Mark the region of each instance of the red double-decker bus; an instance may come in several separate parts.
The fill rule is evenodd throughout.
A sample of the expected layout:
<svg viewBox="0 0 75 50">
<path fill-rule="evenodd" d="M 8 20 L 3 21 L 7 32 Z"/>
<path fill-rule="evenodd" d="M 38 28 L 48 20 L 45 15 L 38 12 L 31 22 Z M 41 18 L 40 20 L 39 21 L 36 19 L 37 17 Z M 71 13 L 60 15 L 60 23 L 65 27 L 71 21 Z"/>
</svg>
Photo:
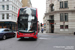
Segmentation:
<svg viewBox="0 0 75 50">
<path fill-rule="evenodd" d="M 17 21 L 17 38 L 34 38 L 36 41 L 38 37 L 38 22 L 37 9 L 35 8 L 31 8 L 27 7 L 25 8 L 20 8 L 18 12 Z"/>
</svg>

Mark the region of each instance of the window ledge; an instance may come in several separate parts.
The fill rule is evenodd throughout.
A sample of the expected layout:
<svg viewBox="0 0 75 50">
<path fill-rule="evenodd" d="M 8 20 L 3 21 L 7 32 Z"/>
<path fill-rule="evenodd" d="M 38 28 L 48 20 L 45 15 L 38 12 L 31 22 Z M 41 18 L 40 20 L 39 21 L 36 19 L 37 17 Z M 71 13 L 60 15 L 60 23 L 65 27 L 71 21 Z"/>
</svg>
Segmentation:
<svg viewBox="0 0 75 50">
<path fill-rule="evenodd" d="M 58 8 L 61 9 L 69 9 L 69 7 L 67 8 Z"/>
<path fill-rule="evenodd" d="M 69 22 L 67 21 L 59 21 L 62 22 Z"/>
</svg>

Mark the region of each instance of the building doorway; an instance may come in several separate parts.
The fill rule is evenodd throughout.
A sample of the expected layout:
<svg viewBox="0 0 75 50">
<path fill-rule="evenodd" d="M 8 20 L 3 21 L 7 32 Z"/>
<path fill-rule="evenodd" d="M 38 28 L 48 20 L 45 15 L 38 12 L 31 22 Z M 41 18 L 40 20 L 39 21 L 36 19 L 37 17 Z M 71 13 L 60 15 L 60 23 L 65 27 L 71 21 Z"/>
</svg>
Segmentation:
<svg viewBox="0 0 75 50">
<path fill-rule="evenodd" d="M 50 33 L 54 33 L 54 15 L 50 15 L 49 18 L 49 20 L 48 20 L 50 24 Z"/>
<path fill-rule="evenodd" d="M 54 24 L 51 24 L 51 33 L 54 33 Z"/>
</svg>

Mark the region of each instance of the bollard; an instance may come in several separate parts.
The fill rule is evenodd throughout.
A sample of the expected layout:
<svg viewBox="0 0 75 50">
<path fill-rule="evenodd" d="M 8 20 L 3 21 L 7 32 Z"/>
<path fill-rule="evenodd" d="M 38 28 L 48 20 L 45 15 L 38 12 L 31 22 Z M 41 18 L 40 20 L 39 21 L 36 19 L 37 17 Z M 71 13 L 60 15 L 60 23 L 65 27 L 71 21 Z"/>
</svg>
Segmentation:
<svg viewBox="0 0 75 50">
<path fill-rule="evenodd" d="M 74 34 L 75 36 L 75 31 Z"/>
</svg>

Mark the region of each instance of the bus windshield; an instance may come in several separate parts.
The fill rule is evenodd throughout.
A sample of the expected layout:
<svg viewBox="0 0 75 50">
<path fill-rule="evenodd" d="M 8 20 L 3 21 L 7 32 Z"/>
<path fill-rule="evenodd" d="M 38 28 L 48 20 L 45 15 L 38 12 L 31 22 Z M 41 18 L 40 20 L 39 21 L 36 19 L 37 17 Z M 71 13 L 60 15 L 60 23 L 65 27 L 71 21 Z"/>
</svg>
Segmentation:
<svg viewBox="0 0 75 50">
<path fill-rule="evenodd" d="M 24 8 L 20 9 L 20 14 L 18 18 L 18 31 L 21 32 L 33 32 L 37 30 L 37 22 L 36 11 L 37 10 L 28 8 L 26 9 L 27 8 L 23 9 Z"/>
</svg>

